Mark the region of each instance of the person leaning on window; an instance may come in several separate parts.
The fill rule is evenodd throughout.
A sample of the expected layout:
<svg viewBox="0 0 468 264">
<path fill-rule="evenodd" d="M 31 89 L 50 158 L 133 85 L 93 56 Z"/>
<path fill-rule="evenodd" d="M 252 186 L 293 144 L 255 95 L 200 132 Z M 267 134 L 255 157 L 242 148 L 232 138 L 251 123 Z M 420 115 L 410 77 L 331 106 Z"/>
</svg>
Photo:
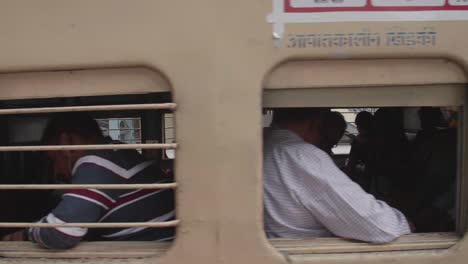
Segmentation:
<svg viewBox="0 0 468 264">
<path fill-rule="evenodd" d="M 271 238 L 314 237 L 335 236 L 375 243 L 386 243 L 411 232 L 409 224 L 404 215 L 384 202 L 377 200 L 355 183 L 336 166 L 328 154 L 316 147 L 320 141 L 320 110 L 311 108 L 293 108 L 274 111 L 273 127 L 265 133 L 264 146 L 264 219 L 267 236 Z"/>
<path fill-rule="evenodd" d="M 39 221 L 44 223 L 91 222 L 145 222 L 173 220 L 175 216 L 174 205 L 174 195 L 172 190 L 148 190 L 144 189 L 134 190 L 118 190 L 75 189 L 65 191 L 61 201 L 55 209 Z M 142 156 L 135 150 L 79 150 L 67 151 L 51 151 L 46 154 L 52 160 L 55 173 L 73 184 L 132 184 L 161 183 L 171 181 L 162 177 L 154 162 L 144 160 Z M 156 240 L 160 241 L 172 239 L 175 232 L 174 228 L 99 228 L 91 229 L 74 227 L 42 228 L 28 228 L 28 236 L 30 240 L 50 249 L 66 249 L 77 245 L 82 239 L 89 240 L 136 240 L 141 241 Z M 55 114 L 50 120 L 43 134 L 43 143 L 49 145 L 102 144 L 106 143 L 98 124 L 89 115 L 82 113 Z"/>
</svg>

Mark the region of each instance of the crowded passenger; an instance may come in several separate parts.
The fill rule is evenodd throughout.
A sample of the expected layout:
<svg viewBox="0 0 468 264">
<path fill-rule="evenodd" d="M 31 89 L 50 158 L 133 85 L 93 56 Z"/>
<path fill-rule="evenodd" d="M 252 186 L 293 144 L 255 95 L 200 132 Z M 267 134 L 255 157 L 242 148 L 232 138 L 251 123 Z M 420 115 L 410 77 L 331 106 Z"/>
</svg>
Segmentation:
<svg viewBox="0 0 468 264">
<path fill-rule="evenodd" d="M 399 211 L 376 199 L 367 193 L 355 183 L 336 166 L 328 154 L 318 147 L 321 140 L 324 136 L 320 129 L 320 110 L 311 108 L 278 109 L 274 114 L 273 127 L 265 133 L 264 146 L 264 195 L 265 229 L 269 237 L 312 237 L 337 236 L 371 242 L 380 243 L 390 242 L 402 235 L 410 233 L 410 228 L 405 216 Z"/>
<path fill-rule="evenodd" d="M 418 111 L 418 116 L 420 120 L 420 124 L 421 128 L 417 133 L 415 138 L 412 144 L 411 156 L 412 168 L 413 174 L 419 176 L 418 181 L 424 180 L 425 171 L 432 153 L 434 141 L 438 136 L 440 134 L 441 130 L 440 130 L 443 125 L 443 117 L 442 113 L 439 108 L 431 107 L 421 107 Z"/>
<path fill-rule="evenodd" d="M 370 192 L 379 198 L 387 201 L 391 201 L 395 199 L 396 194 L 408 188 L 409 162 L 409 142 L 404 132 L 403 125 L 403 113 L 401 108 L 380 108 L 375 112 L 372 131 L 370 153 L 366 168 L 368 174 L 372 176 Z"/>
<path fill-rule="evenodd" d="M 419 111 L 422 129 L 418 133 L 414 142 L 412 152 L 412 171 L 417 180 L 418 184 L 416 190 L 417 212 L 414 218 L 418 225 L 419 231 L 429 232 L 440 231 L 449 231 L 454 229 L 454 218 L 453 211 L 455 203 L 455 183 L 457 171 L 457 149 L 456 145 L 457 135 L 457 127 L 451 127 L 447 128 L 442 113 L 439 108 L 422 107 Z"/>
<path fill-rule="evenodd" d="M 345 132 L 347 125 L 345 120 L 342 114 L 338 112 L 332 111 L 323 111 L 323 112 L 320 118 L 321 122 L 320 127 L 321 138 L 318 147 L 330 155 L 333 155 L 332 149 L 339 141 L 343 136 Z"/>
<path fill-rule="evenodd" d="M 345 170 L 347 174 L 365 190 L 368 192 L 370 189 L 371 177 L 366 168 L 366 164 L 368 164 L 371 147 L 372 132 L 373 122 L 373 117 L 371 113 L 366 111 L 361 111 L 356 115 L 355 122 L 358 131 L 358 135 L 354 139 L 352 143 L 348 160 Z"/>
<path fill-rule="evenodd" d="M 73 189 L 65 192 L 58 206 L 39 221 L 44 223 L 91 222 L 141 222 L 166 221 L 174 219 L 174 199 L 172 190 L 148 190 L 144 189 L 134 190 L 127 189 L 121 190 Z M 145 184 L 167 182 L 166 178 L 162 177 L 154 162 L 145 161 L 136 150 L 66 150 L 64 151 L 51 151 L 46 154 L 52 160 L 55 173 L 72 184 Z M 28 229 L 27 233 L 29 240 L 51 249 L 64 249 L 74 247 L 82 240 L 114 240 L 161 241 L 173 239 L 175 228 L 101 228 L 91 229 L 75 227 L 57 228 L 42 228 L 34 227 Z M 71 113 L 69 114 L 57 114 L 49 122 L 43 135 L 44 144 L 51 145 L 104 144 L 104 138 L 100 129 L 95 120 L 83 113 Z"/>
</svg>

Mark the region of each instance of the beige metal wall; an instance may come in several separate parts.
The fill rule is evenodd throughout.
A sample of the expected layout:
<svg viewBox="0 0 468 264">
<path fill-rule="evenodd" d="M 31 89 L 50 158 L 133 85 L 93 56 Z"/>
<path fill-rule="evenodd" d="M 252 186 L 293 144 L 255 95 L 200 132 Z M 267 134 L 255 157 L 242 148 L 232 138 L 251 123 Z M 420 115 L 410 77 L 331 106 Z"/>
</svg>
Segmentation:
<svg viewBox="0 0 468 264">
<path fill-rule="evenodd" d="M 178 105 L 175 122 L 177 129 L 176 139 L 180 147 L 177 153 L 176 172 L 180 188 L 177 193 L 177 213 L 182 222 L 178 230 L 178 238 L 167 255 L 159 259 L 111 260 L 93 260 L 89 263 L 259 263 L 376 263 L 465 263 L 468 256 L 468 243 L 465 239 L 454 248 L 447 251 L 433 251 L 357 254 L 332 254 L 286 259 L 270 247 L 262 231 L 261 128 L 262 83 L 269 71 L 282 62 L 295 59 L 322 60 L 341 58 L 353 59 L 398 58 L 446 58 L 455 61 L 466 71 L 468 67 L 468 49 L 467 22 L 397 22 L 304 24 L 288 25 L 286 34 L 353 32 L 365 29 L 374 32 L 383 32 L 392 27 L 399 27 L 409 31 L 418 31 L 425 27 L 432 27 L 439 33 L 437 46 L 415 48 L 407 47 L 392 47 L 370 48 L 356 47 L 337 50 L 322 48 L 293 49 L 285 47 L 278 49 L 273 46 L 272 27 L 266 21 L 266 15 L 272 11 L 272 3 L 268 0 L 200 0 L 196 1 L 114 0 L 0 0 L 0 73 L 13 72 L 143 66 L 162 72 L 173 87 L 174 100 Z M 47 263 L 46 259 L 0 259 L 0 263 Z M 69 95 L 71 88 L 64 85 L 58 92 L 53 88 L 40 91 L 42 97 L 62 91 Z M 58 263 L 84 262 L 80 260 L 53 260 Z"/>
</svg>

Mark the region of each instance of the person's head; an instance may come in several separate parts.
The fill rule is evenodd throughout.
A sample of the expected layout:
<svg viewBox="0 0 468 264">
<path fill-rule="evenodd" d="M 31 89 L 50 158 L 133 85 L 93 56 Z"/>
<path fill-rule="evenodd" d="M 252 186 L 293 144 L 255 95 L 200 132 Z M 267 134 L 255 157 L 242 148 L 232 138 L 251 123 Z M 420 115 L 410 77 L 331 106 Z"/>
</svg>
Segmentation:
<svg viewBox="0 0 468 264">
<path fill-rule="evenodd" d="M 430 129 L 432 129 L 442 125 L 443 121 L 443 116 L 441 111 L 440 108 L 436 107 L 421 107 L 418 112 L 420 118 L 421 124 L 421 128 L 425 130 Z"/>
<path fill-rule="evenodd" d="M 103 141 L 103 135 L 96 121 L 87 114 L 85 113 L 58 113 L 60 114 L 55 114 L 50 118 L 42 136 L 42 143 L 45 145 L 68 145 L 91 144 L 96 144 Z M 59 176 L 64 178 L 65 180 L 69 180 L 71 176 L 71 171 L 76 160 L 85 155 L 85 150 L 79 150 L 71 151 L 69 150 L 62 151 L 48 151 L 47 155 L 53 163 L 54 169 L 54 173 Z"/>
<path fill-rule="evenodd" d="M 311 144 L 318 145 L 320 142 L 320 116 L 324 109 L 318 108 L 281 108 L 274 110 L 273 118 L 273 124 L 281 128 L 287 129 L 292 131 L 298 135 L 305 141 Z"/>
<path fill-rule="evenodd" d="M 330 152 L 333 147 L 337 144 L 344 134 L 347 126 L 346 122 L 342 114 L 338 112 L 323 112 L 320 119 L 321 120 L 320 127 L 320 146 L 325 152 Z"/>
<path fill-rule="evenodd" d="M 357 127 L 359 134 L 368 134 L 370 131 L 372 126 L 373 118 L 372 114 L 366 111 L 362 111 L 358 113 L 355 119 L 355 123 Z"/>
<path fill-rule="evenodd" d="M 383 134 L 397 134 L 403 132 L 403 112 L 401 108 L 393 107 L 388 107 L 384 108 L 380 108 L 375 112 L 374 117 L 374 129 L 376 133 Z"/>
</svg>

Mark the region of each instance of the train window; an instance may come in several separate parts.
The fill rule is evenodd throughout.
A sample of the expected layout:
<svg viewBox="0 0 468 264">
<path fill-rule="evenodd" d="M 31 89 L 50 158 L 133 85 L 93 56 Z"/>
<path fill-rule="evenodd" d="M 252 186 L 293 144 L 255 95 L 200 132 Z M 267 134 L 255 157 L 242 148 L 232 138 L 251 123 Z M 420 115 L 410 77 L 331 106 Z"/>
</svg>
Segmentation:
<svg viewBox="0 0 468 264">
<path fill-rule="evenodd" d="M 264 120 L 270 112 L 272 123 L 264 128 L 264 228 L 273 246 L 289 256 L 317 253 L 340 253 L 437 249 L 446 249 L 455 244 L 466 231 L 466 214 L 462 208 L 466 208 L 468 193 L 464 163 L 466 135 L 465 126 L 466 109 L 465 105 L 466 81 L 457 68 L 445 61 L 420 62 L 391 60 L 387 63 L 383 61 L 357 61 L 352 68 L 354 62 L 346 61 L 324 62 L 291 62 L 276 68 L 264 82 L 263 105 Z M 329 157 L 334 169 L 325 171 L 343 175 L 343 187 L 363 191 L 384 202 L 406 217 L 413 234 L 408 234 L 409 229 L 390 239 L 380 241 L 375 233 L 367 238 L 359 231 L 353 234 L 352 229 L 360 230 L 358 225 L 346 227 L 350 218 L 345 215 L 339 216 L 349 220 L 341 225 L 319 214 L 306 221 L 301 216 L 300 208 L 311 211 L 326 213 L 326 208 L 309 202 L 300 202 L 304 197 L 320 202 L 327 197 L 300 196 L 295 190 L 292 196 L 282 196 L 282 189 L 289 189 L 296 180 L 277 181 L 279 177 L 293 178 L 295 169 L 286 163 L 283 172 L 277 172 L 269 162 L 278 162 L 280 155 L 275 147 L 279 140 L 285 139 L 285 130 L 290 130 L 304 142 L 313 142 L 322 157 Z M 301 112 L 309 111 L 317 122 L 316 135 L 302 135 L 289 126 L 287 122 L 299 117 Z M 445 74 L 422 77 L 417 69 L 412 76 L 400 70 L 414 64 L 431 71 L 438 68 Z M 363 71 L 374 72 L 367 79 L 363 77 L 351 78 L 353 71 Z M 377 245 L 353 242 L 342 238 L 348 238 L 371 242 L 393 242 Z M 298 185 L 296 190 L 307 192 L 307 188 Z M 301 160 L 306 159 L 297 152 L 292 152 Z M 349 212 L 343 208 L 337 214 Z M 333 76 L 342 75 L 349 78 L 337 78 Z M 336 193 L 345 195 L 345 189 Z M 332 137 L 337 130 L 340 136 Z M 340 207 L 335 203 L 333 211 Z M 308 166 L 318 161 L 313 159 Z M 341 238 L 331 238 L 335 234 Z M 361 212 L 370 215 L 371 211 Z M 337 121 L 325 123 L 333 119 Z M 278 208 L 283 203 L 285 207 Z"/>
<path fill-rule="evenodd" d="M 114 118 L 96 119 L 104 135 L 109 137 L 113 140 L 117 140 L 129 144 L 141 144 L 141 117 L 124 117 L 120 118 Z"/>
<path fill-rule="evenodd" d="M 108 70 L 46 73 L 48 86 L 40 98 L 13 98 L 12 93 L 4 98 L 0 93 L 0 120 L 3 128 L 0 132 L 0 198 L 12 203 L 2 203 L 2 215 L 0 221 L 0 235 L 7 240 L 23 240 L 26 236 L 11 236 L 29 228 L 45 230 L 57 230 L 61 233 L 76 236 L 77 232 L 88 229 L 79 247 L 54 253 L 31 243 L 1 242 L 0 257 L 44 257 L 63 258 L 104 257 L 127 258 L 157 256 L 165 252 L 175 237 L 175 229 L 178 224 L 175 214 L 175 204 L 173 190 L 175 186 L 172 164 L 164 163 L 160 150 L 176 148 L 174 140 L 167 144 L 163 143 L 164 115 L 173 111 L 176 107 L 166 86 L 149 93 L 149 85 L 162 86 L 166 85 L 149 70 L 132 68 L 124 70 Z M 95 121 L 102 133 L 102 139 L 88 143 L 84 142 L 63 144 L 52 141 L 43 142 L 43 135 L 49 122 L 55 114 L 74 112 L 74 117 L 83 118 L 77 112 L 84 112 Z M 64 205 L 65 200 L 84 203 L 80 208 L 99 207 L 101 214 L 95 221 L 83 220 L 85 213 L 79 215 L 77 220 L 60 222 L 50 220 Z M 84 151 L 77 161 L 70 159 L 70 170 L 73 165 L 72 180 L 63 176 L 54 153 L 66 150 L 71 155 Z M 82 164 L 94 164 L 96 171 L 92 173 L 93 179 L 99 176 L 125 178 L 125 183 L 118 180 L 110 182 L 91 180 L 83 175 L 91 181 L 74 181 Z M 139 204 L 134 210 L 141 212 L 156 212 L 152 215 L 148 214 L 129 220 L 119 219 L 119 211 Z M 101 84 L 112 95 L 85 96 L 81 92 L 91 84 Z M 59 92 L 59 88 L 67 78 L 72 78 L 71 85 L 86 86 L 77 92 L 78 96 L 57 96 L 62 94 L 72 95 L 73 91 L 68 90 L 65 85 L 64 91 Z M 7 81 L 14 86 L 23 87 L 24 79 L 0 74 L 0 80 Z M 29 79 L 32 91 L 38 83 L 33 81 L 45 77 L 40 74 L 24 74 L 25 79 Z M 159 213 L 154 210 L 142 210 L 141 206 L 153 207 L 157 203 Z M 108 241 L 133 241 L 128 244 L 113 244 Z M 127 80 L 115 77 L 115 73 L 127 76 Z M 44 245 L 54 248 L 52 239 Z M 87 241 L 95 241 L 92 246 L 87 246 Z M 109 74 L 109 81 L 102 78 Z M 82 124 L 77 122 L 73 127 L 78 127 Z M 61 248 L 62 242 L 57 244 L 57 249 Z M 136 84 L 138 92 L 133 91 Z M 68 124 L 75 120 L 67 120 Z M 142 201 L 149 202 L 145 206 Z"/>
</svg>

